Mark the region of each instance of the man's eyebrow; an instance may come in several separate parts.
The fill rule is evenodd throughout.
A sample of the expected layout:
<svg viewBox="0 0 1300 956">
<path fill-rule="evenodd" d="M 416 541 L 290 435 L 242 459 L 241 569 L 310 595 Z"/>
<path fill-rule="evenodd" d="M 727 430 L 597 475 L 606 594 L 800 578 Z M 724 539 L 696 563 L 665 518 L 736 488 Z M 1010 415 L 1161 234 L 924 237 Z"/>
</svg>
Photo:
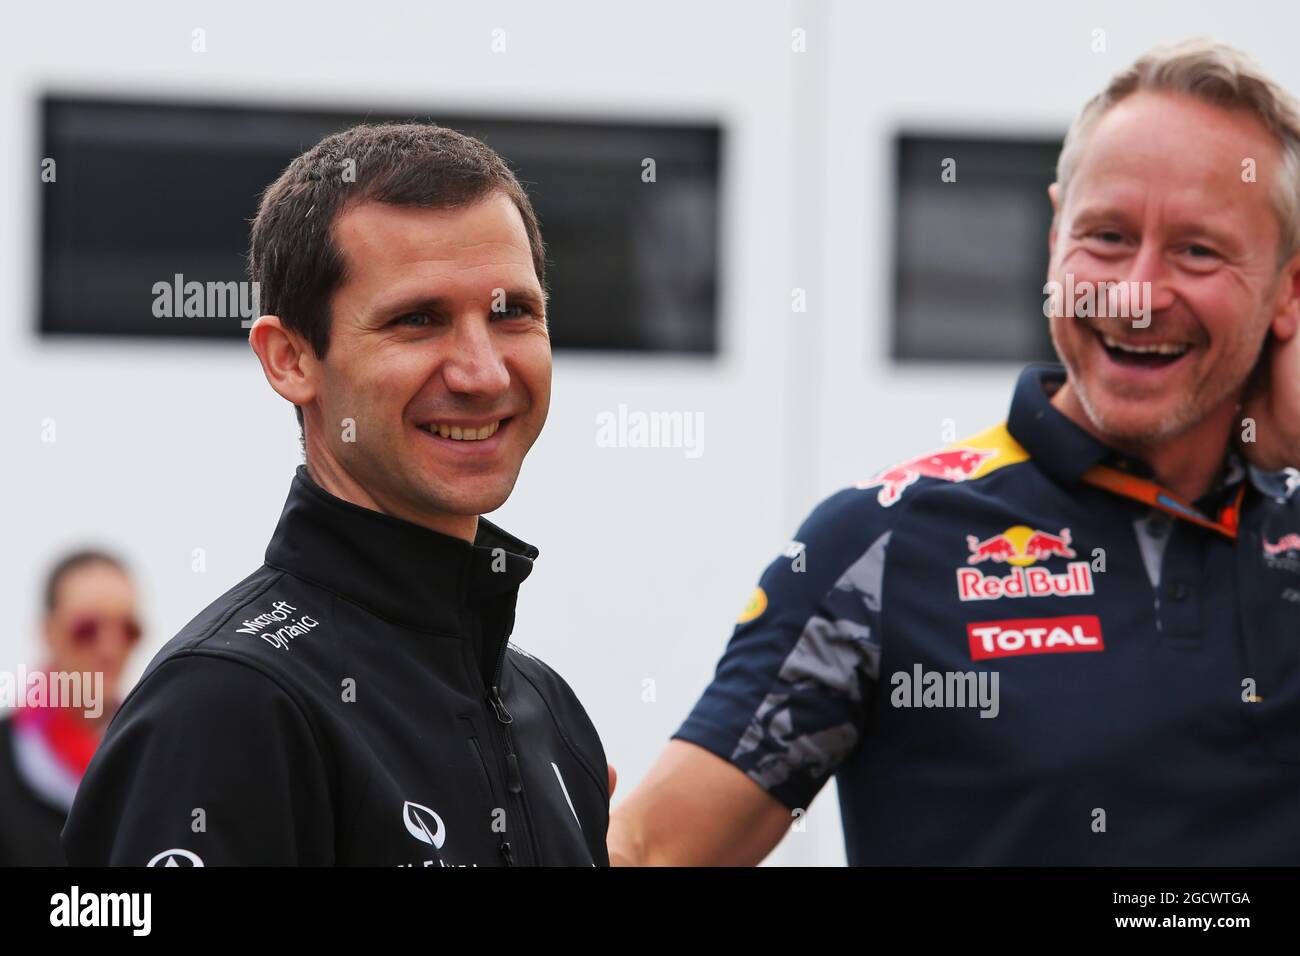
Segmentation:
<svg viewBox="0 0 1300 956">
<path fill-rule="evenodd" d="M 374 312 L 380 315 L 401 315 L 416 311 L 445 312 L 454 309 L 455 300 L 446 296 L 418 294 L 397 297 L 389 301 L 377 303 Z M 546 301 L 545 295 L 534 288 L 524 287 L 503 288 L 505 301 L 527 304 L 544 311 Z"/>
<path fill-rule="evenodd" d="M 546 305 L 546 296 L 542 291 L 531 287 L 516 287 L 504 290 L 506 300 L 530 305 L 540 310 L 544 310 Z"/>
<path fill-rule="evenodd" d="M 544 315 L 546 307 L 546 295 L 535 287 L 519 286 L 513 287 L 500 287 L 502 293 L 500 301 L 504 304 L 523 305 L 528 307 L 540 315 Z M 497 291 L 493 290 L 489 305 L 495 304 L 497 300 Z"/>
<path fill-rule="evenodd" d="M 425 311 L 438 312 L 446 310 L 452 303 L 451 299 L 441 296 L 422 294 L 413 294 L 397 297 L 387 301 L 381 300 L 374 306 L 373 311 L 375 315 L 398 315 L 416 311 Z"/>
<path fill-rule="evenodd" d="M 1084 206 L 1075 214 L 1074 218 L 1076 222 L 1082 221 L 1093 222 L 1100 220 L 1115 220 L 1127 223 L 1131 221 L 1131 215 L 1119 206 L 1101 203 Z"/>
<path fill-rule="evenodd" d="M 1238 242 L 1241 238 L 1240 231 L 1213 218 L 1205 219 L 1167 222 L 1167 227 L 1174 232 L 1191 235 L 1202 235 L 1217 242 L 1224 243 Z M 1128 225 L 1133 222 L 1133 217 L 1120 206 L 1098 204 L 1093 206 L 1085 206 L 1075 215 L 1075 222 L 1087 226 L 1092 226 L 1100 222 L 1112 221 Z"/>
</svg>

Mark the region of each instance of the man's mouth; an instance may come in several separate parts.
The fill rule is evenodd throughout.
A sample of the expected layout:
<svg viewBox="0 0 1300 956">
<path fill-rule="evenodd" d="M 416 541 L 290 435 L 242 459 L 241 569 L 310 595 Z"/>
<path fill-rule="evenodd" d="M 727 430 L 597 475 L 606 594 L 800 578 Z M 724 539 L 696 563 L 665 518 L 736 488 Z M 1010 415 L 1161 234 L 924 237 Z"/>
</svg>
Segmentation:
<svg viewBox="0 0 1300 956">
<path fill-rule="evenodd" d="M 1157 341 L 1146 339 L 1138 341 L 1127 341 L 1093 329 L 1093 333 L 1110 359 L 1120 366 L 1147 368 L 1162 368 L 1172 365 L 1193 349 L 1189 342 Z"/>
<path fill-rule="evenodd" d="M 512 419 L 508 417 L 481 425 L 434 422 L 417 425 L 420 429 L 445 439 L 468 442 L 483 441 L 492 437 Z"/>
</svg>

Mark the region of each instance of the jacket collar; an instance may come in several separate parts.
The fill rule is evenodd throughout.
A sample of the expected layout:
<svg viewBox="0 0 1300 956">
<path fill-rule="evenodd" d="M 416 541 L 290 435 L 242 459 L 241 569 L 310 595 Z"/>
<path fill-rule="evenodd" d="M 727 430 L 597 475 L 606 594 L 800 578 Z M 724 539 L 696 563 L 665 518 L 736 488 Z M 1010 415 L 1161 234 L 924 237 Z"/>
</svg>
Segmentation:
<svg viewBox="0 0 1300 956">
<path fill-rule="evenodd" d="M 1075 483 L 1091 467 L 1113 457 L 1119 459 L 1123 458 L 1066 416 L 1052 404 L 1051 397 L 1067 379 L 1064 367 L 1058 364 L 1036 364 L 1024 368 L 1017 381 L 1006 425 L 1012 436 L 1029 454 L 1039 468 L 1061 483 Z M 1124 467 L 1148 477 L 1151 470 L 1142 462 L 1130 460 Z M 1118 460 L 1109 462 L 1119 467 Z"/>
<path fill-rule="evenodd" d="M 305 466 L 298 466 L 280 519 L 266 552 L 266 565 L 309 581 L 364 606 L 383 618 L 419 630 L 452 634 L 465 633 L 468 603 L 509 597 L 511 605 L 519 584 L 528 577 L 539 551 L 480 517 L 473 544 L 337 498 L 312 481 Z"/>
<path fill-rule="evenodd" d="M 1084 473 L 1093 465 L 1102 464 L 1154 481 L 1155 473 L 1146 462 L 1113 449 L 1091 435 L 1052 404 L 1051 398 L 1067 377 L 1066 368 L 1054 362 L 1027 366 L 1019 376 L 1007 421 L 1007 427 L 1012 436 L 1029 454 L 1039 468 L 1060 483 L 1071 484 L 1080 481 Z M 1201 501 L 1205 503 L 1216 500 L 1248 475 L 1256 487 L 1263 491 L 1270 474 L 1246 467 L 1235 450 L 1230 450 L 1224 461 L 1219 482 Z"/>
</svg>

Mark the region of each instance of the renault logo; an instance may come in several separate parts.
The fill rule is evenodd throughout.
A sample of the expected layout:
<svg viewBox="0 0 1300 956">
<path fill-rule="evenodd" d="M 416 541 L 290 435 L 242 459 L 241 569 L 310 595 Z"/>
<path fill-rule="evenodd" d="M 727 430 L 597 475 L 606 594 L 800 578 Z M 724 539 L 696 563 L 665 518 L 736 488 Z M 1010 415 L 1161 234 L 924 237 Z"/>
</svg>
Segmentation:
<svg viewBox="0 0 1300 956">
<path fill-rule="evenodd" d="M 418 840 L 431 845 L 440 850 L 445 840 L 445 828 L 442 820 L 437 813 L 427 807 L 408 801 L 404 803 L 403 814 L 405 826 L 409 833 Z"/>
</svg>

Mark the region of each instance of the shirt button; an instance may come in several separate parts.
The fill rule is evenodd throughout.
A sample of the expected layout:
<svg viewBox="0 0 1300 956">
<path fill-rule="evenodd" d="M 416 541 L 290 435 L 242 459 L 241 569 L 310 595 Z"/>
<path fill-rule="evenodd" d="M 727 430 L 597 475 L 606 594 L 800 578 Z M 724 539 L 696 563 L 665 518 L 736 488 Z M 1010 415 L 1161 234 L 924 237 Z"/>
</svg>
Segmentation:
<svg viewBox="0 0 1300 956">
<path fill-rule="evenodd" d="M 1172 582 L 1166 588 L 1166 594 L 1171 600 L 1178 601 L 1182 601 L 1186 599 L 1189 593 L 1189 589 L 1186 584 L 1179 582 Z"/>
</svg>

